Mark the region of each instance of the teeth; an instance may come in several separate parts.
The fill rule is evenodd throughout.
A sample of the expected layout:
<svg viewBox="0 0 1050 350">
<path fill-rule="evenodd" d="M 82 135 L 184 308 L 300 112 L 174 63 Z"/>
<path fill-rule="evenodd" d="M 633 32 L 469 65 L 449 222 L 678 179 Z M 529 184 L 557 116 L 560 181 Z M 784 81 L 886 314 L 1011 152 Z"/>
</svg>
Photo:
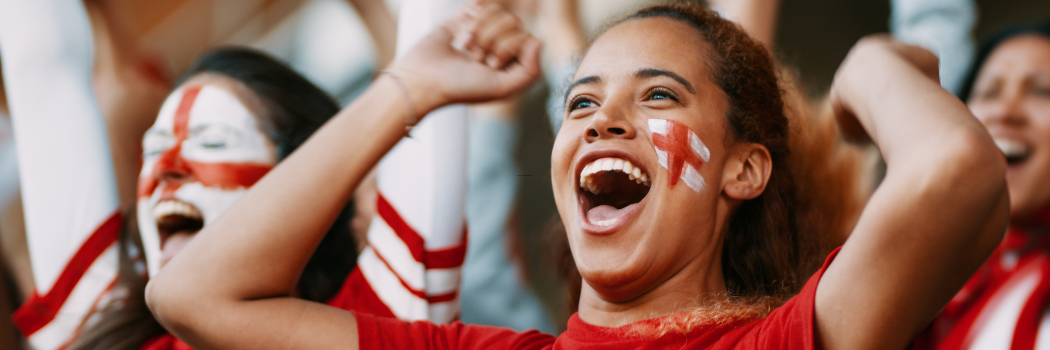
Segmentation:
<svg viewBox="0 0 1050 350">
<path fill-rule="evenodd" d="M 593 175 L 601 172 L 610 171 L 618 171 L 626 174 L 629 178 L 639 184 L 650 186 L 649 177 L 638 167 L 627 160 L 618 158 L 602 158 L 593 161 L 585 166 L 580 175 L 580 187 L 595 194 L 608 193 L 608 189 L 601 188 L 595 183 Z"/>
<path fill-rule="evenodd" d="M 164 200 L 157 203 L 153 209 L 154 218 L 158 219 L 165 216 L 172 215 L 179 215 L 196 219 L 202 219 L 202 214 L 190 204 L 176 200 Z"/>
<path fill-rule="evenodd" d="M 1018 158 L 1026 156 L 1029 152 L 1029 148 L 1023 143 L 1017 141 L 1005 139 L 993 139 L 996 145 L 1004 154 L 1008 158 Z"/>
<path fill-rule="evenodd" d="M 603 220 L 591 223 L 597 226 L 609 226 L 616 222 L 616 219 L 611 219 L 607 220 Z"/>
</svg>

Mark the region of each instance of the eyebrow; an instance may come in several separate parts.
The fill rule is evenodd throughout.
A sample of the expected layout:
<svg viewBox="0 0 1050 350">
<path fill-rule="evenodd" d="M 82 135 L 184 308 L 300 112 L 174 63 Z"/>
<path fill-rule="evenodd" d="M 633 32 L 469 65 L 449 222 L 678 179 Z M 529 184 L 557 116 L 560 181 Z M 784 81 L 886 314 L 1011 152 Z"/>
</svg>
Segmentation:
<svg viewBox="0 0 1050 350">
<path fill-rule="evenodd" d="M 661 70 L 657 69 L 648 68 L 646 69 L 642 69 L 636 72 L 635 76 L 639 78 L 650 78 L 662 76 L 665 76 L 673 79 L 683 86 L 691 93 L 695 94 L 696 92 L 691 83 L 684 78 L 677 74 L 670 71 Z"/>
<path fill-rule="evenodd" d="M 572 83 L 565 89 L 563 99 L 563 103 L 567 102 L 569 94 L 575 87 L 580 85 L 587 84 L 595 84 L 601 82 L 601 78 L 597 76 L 587 76 L 577 80 Z"/>
</svg>

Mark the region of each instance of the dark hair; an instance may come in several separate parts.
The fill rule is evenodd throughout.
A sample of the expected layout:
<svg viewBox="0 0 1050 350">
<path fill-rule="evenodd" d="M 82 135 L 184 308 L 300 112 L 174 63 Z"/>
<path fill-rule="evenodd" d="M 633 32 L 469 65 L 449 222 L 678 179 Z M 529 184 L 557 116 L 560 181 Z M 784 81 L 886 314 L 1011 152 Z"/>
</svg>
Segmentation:
<svg viewBox="0 0 1050 350">
<path fill-rule="evenodd" d="M 1026 35 L 1037 35 L 1045 38 L 1050 39 L 1050 21 L 1037 22 L 1037 23 L 1017 25 L 1003 29 L 997 32 L 984 40 L 978 49 L 977 53 L 964 79 L 958 95 L 961 100 L 967 101 L 973 89 L 977 76 L 985 62 L 994 50 L 1003 43 L 1015 37 Z"/>
<path fill-rule="evenodd" d="M 265 133 L 276 146 L 278 161 L 283 160 L 339 110 L 339 106 L 324 92 L 289 67 L 264 53 L 246 48 L 228 47 L 211 51 L 203 56 L 177 81 L 176 86 L 199 74 L 217 74 L 231 78 L 241 83 L 256 95 L 265 107 L 266 114 L 259 117 Z M 142 259 L 132 252 L 139 246 L 136 226 L 126 223 L 121 243 L 120 271 L 117 285 L 114 289 L 119 297 L 97 313 L 97 320 L 80 336 L 73 342 L 71 349 L 137 349 L 146 341 L 164 331 L 147 308 L 144 299 L 145 279 L 141 268 L 136 269 L 135 264 Z M 349 223 L 354 211 L 352 199 L 343 209 L 308 262 L 298 282 L 297 289 L 303 299 L 320 302 L 325 302 L 336 294 L 355 265 L 357 249 Z"/>
</svg>

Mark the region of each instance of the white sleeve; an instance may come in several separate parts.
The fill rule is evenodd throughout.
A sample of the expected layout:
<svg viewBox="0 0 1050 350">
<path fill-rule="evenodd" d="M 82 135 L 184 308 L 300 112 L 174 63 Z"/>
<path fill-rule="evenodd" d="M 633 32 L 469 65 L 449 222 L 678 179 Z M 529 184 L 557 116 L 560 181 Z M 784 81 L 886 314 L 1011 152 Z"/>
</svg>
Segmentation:
<svg viewBox="0 0 1050 350">
<path fill-rule="evenodd" d="M 467 130 L 466 107 L 455 104 L 433 112 L 412 131 L 412 138 L 405 138 L 379 162 L 377 183 L 379 194 L 377 211 L 368 233 L 368 247 L 359 257 L 358 266 L 371 288 L 396 317 L 403 320 L 428 320 L 439 323 L 450 322 L 458 317 L 460 273 L 466 252 L 465 221 Z M 401 6 L 398 35 L 398 55 L 402 54 L 460 7 L 462 0 L 405 0 Z"/>
<path fill-rule="evenodd" d="M 973 59 L 975 48 L 972 32 L 977 18 L 976 5 L 973 0 L 891 0 L 891 19 L 890 24 L 892 32 L 901 41 L 921 46 L 935 53 L 940 58 L 940 78 L 942 87 L 956 94 Z"/>
<path fill-rule="evenodd" d="M 93 94 L 91 81 L 93 60 L 91 28 L 81 0 L 0 0 L 0 53 L 4 61 L 3 69 L 18 158 L 27 238 L 36 290 L 13 315 L 16 324 L 34 347 L 40 349 L 58 348 L 67 343 L 80 327 L 84 319 L 114 282 L 117 274 L 117 255 L 115 245 L 119 232 L 118 202 L 105 126 Z"/>
<path fill-rule="evenodd" d="M 118 207 L 111 157 L 103 119 L 94 97 L 91 80 L 93 59 L 91 28 L 82 2 L 78 0 L 34 0 L 28 1 L 0 0 L 0 53 L 4 60 L 4 75 L 16 140 L 24 205 L 26 230 L 34 276 L 38 292 L 47 293 L 69 260 L 92 233 L 112 216 Z"/>
</svg>

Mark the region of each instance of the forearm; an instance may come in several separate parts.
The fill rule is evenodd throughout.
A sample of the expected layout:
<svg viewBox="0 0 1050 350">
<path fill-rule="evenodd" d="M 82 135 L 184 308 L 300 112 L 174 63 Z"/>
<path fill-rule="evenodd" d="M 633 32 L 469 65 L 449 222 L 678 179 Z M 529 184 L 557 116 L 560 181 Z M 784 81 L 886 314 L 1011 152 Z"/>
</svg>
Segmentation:
<svg viewBox="0 0 1050 350">
<path fill-rule="evenodd" d="M 394 60 L 396 45 L 397 26 L 393 16 L 387 8 L 383 0 L 348 0 L 358 13 L 367 28 L 375 46 L 377 55 L 377 70 L 385 68 Z"/>
<path fill-rule="evenodd" d="M 906 346 L 930 321 L 993 250 L 1004 232 L 1008 214 L 1005 179 L 1005 161 L 985 131 L 959 100 L 938 85 L 935 79 L 936 63 L 928 52 L 906 47 L 893 47 L 893 42 L 866 42 L 852 50 L 836 77 L 832 92 L 846 132 L 862 129 L 878 146 L 887 164 L 887 175 L 866 206 L 854 230 L 834 262 L 827 270 L 817 291 L 816 317 L 822 342 L 829 349 L 856 348 L 859 343 L 872 348 L 897 348 Z"/>
<path fill-rule="evenodd" d="M 865 133 L 877 146 L 891 169 L 895 163 L 904 164 L 917 161 L 929 161 L 935 164 L 956 156 L 958 149 L 944 146 L 961 143 L 965 146 L 977 142 L 980 149 L 994 150 L 986 131 L 959 99 L 940 87 L 931 75 L 935 75 L 935 68 L 923 69 L 922 65 L 936 67 L 936 58 L 927 52 L 916 49 L 906 50 L 893 50 L 876 42 L 886 38 L 862 39 L 850 54 L 848 66 L 837 73 L 833 90 L 837 100 L 848 102 L 840 104 L 847 112 L 854 115 Z M 919 66 L 914 61 L 922 61 Z"/>
<path fill-rule="evenodd" d="M 314 134 L 310 139 L 259 182 L 240 200 L 207 227 L 149 283 L 147 298 L 152 309 L 165 326 L 178 328 L 190 324 L 196 325 L 188 335 L 209 341 L 220 339 L 234 330 L 233 326 L 212 322 L 210 309 L 231 307 L 243 301 L 289 296 L 306 262 L 357 184 L 390 148 L 403 136 L 406 110 L 401 92 L 389 76 L 381 76 L 366 92 Z"/>
</svg>

